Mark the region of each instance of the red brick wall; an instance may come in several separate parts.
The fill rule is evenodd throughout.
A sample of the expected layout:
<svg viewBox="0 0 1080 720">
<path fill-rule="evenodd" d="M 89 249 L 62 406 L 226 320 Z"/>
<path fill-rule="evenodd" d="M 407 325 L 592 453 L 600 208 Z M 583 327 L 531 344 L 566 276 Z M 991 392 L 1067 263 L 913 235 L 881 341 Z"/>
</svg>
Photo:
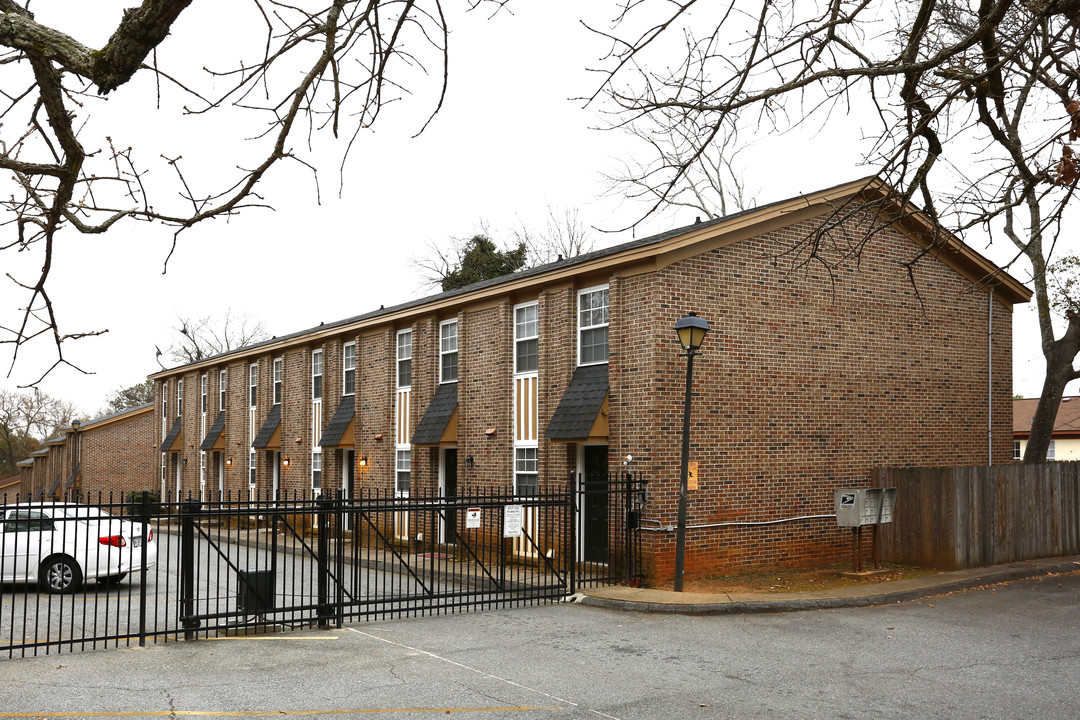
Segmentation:
<svg viewBox="0 0 1080 720">
<path fill-rule="evenodd" d="M 915 246 L 897 234 L 887 233 L 869 240 L 857 268 L 852 262 L 830 275 L 814 263 L 799 266 L 777 254 L 809 231 L 803 224 L 676 263 L 657 273 L 623 280 L 620 295 L 641 308 L 635 318 L 619 303 L 618 354 L 612 358 L 612 426 L 619 428 L 612 452 L 635 455 L 635 465 L 652 480 L 645 516 L 665 525 L 675 524 L 686 364 L 672 328 L 678 318 L 693 309 L 713 326 L 695 366 L 690 458 L 699 463 L 700 489 L 690 494 L 688 525 L 767 521 L 833 512 L 833 488 L 868 485 L 872 467 L 987 463 L 987 296 L 930 255 L 914 266 L 914 288 L 900 263 L 911 258 Z M 842 560 L 849 551 L 849 534 L 838 530 L 833 519 L 817 519 L 750 528 L 729 527 L 695 530 L 688 533 L 687 575 L 748 565 L 805 565 Z M 1010 461 L 1011 312 L 996 302 L 994 314 L 994 462 Z M 646 533 L 646 549 L 656 579 L 670 578 L 674 560 L 674 534 Z"/>
<path fill-rule="evenodd" d="M 152 408 L 147 411 L 133 413 L 97 426 L 91 425 L 79 433 L 79 448 L 82 473 L 80 482 L 84 492 L 94 498 L 100 491 L 107 500 L 110 492 L 118 502 L 129 492 L 148 490 L 157 491 L 157 444 L 154 434 L 155 414 Z"/>
</svg>

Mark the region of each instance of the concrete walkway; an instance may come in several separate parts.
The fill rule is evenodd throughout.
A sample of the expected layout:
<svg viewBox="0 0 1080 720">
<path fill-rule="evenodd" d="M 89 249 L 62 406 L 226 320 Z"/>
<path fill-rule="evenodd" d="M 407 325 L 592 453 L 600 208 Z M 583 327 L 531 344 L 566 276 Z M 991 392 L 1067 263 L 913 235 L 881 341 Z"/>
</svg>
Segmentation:
<svg viewBox="0 0 1080 720">
<path fill-rule="evenodd" d="M 706 614 L 784 612 L 813 609 L 881 605 L 923 598 L 986 585 L 1049 574 L 1080 571 L 1080 555 L 1018 562 L 982 568 L 943 572 L 916 578 L 816 591 L 785 593 L 677 593 L 666 590 L 617 586 L 591 588 L 576 595 L 574 601 L 586 605 L 634 611 L 688 614 Z"/>
</svg>

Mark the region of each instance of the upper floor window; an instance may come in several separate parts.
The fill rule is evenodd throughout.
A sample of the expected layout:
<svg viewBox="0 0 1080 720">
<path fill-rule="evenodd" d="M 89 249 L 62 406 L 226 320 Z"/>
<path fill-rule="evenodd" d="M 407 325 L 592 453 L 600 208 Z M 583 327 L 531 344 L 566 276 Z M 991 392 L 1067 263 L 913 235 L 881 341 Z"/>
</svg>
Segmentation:
<svg viewBox="0 0 1080 720">
<path fill-rule="evenodd" d="M 515 344 L 515 373 L 521 373 L 536 372 L 538 368 L 538 306 L 535 302 L 515 308 L 514 340 Z"/>
<path fill-rule="evenodd" d="M 322 397 L 322 383 L 323 365 L 322 350 L 314 350 L 312 353 L 312 400 L 320 400 Z"/>
<path fill-rule="evenodd" d="M 203 415 L 207 412 L 208 400 L 208 376 L 204 373 L 200 378 L 200 411 Z"/>
<path fill-rule="evenodd" d="M 1022 460 L 1021 441 L 1017 440 L 1013 440 L 1013 460 L 1018 461 Z"/>
<path fill-rule="evenodd" d="M 277 405 L 282 402 L 283 388 L 283 358 L 273 359 L 273 404 Z"/>
<path fill-rule="evenodd" d="M 225 411 L 226 407 L 227 379 L 227 371 L 223 369 L 219 371 L 219 411 Z"/>
<path fill-rule="evenodd" d="M 411 387 L 412 332 L 411 330 L 403 330 L 398 333 L 397 338 L 397 386 L 400 388 Z"/>
<path fill-rule="evenodd" d="M 177 417 L 181 416 L 182 412 L 184 385 L 183 379 L 178 379 L 176 387 L 177 397 Z"/>
<path fill-rule="evenodd" d="M 168 419 L 169 415 L 168 410 L 168 395 L 167 382 L 164 382 L 161 387 L 162 409 L 162 415 L 163 419 Z"/>
<path fill-rule="evenodd" d="M 458 320 L 446 321 L 440 325 L 440 383 L 456 382 L 458 378 Z"/>
<path fill-rule="evenodd" d="M 257 391 L 258 369 L 258 363 L 254 363 L 249 366 L 249 405 L 254 408 L 257 404 Z"/>
<path fill-rule="evenodd" d="M 580 291 L 578 298 L 578 323 L 579 365 L 606 363 L 608 359 L 609 295 L 607 286 Z"/>
<path fill-rule="evenodd" d="M 343 345 L 343 395 L 351 395 L 355 393 L 355 375 L 356 345 L 354 341 Z"/>
</svg>

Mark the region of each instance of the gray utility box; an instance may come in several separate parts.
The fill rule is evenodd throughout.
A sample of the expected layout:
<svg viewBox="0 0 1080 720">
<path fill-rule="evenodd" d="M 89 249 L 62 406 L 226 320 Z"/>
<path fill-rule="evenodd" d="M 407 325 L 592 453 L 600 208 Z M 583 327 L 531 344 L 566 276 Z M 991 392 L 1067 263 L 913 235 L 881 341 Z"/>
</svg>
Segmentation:
<svg viewBox="0 0 1080 720">
<path fill-rule="evenodd" d="M 839 527 L 856 527 L 889 523 L 893 521 L 896 493 L 896 487 L 891 488 L 867 488 L 863 489 L 839 488 L 834 490 L 834 505 Z"/>
<path fill-rule="evenodd" d="M 237 597 L 237 610 L 242 613 L 252 615 L 263 614 L 275 608 L 275 573 L 271 570 L 239 570 L 238 575 L 239 579 Z"/>
</svg>

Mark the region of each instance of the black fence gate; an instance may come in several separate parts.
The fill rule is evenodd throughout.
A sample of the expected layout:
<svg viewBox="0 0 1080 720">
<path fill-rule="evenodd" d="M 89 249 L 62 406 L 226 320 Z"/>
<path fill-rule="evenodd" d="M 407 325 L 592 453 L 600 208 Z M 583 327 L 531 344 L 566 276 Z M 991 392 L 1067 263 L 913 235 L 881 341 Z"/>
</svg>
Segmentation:
<svg viewBox="0 0 1080 720">
<path fill-rule="evenodd" d="M 352 621 L 438 614 L 557 601 L 590 584 L 640 581 L 640 550 L 636 529 L 637 514 L 644 497 L 644 481 L 628 476 L 572 477 L 568 485 L 527 498 L 502 493 L 406 498 L 360 489 L 353 498 L 336 495 L 190 499 L 182 503 L 126 502 L 102 497 L 83 505 L 47 502 L 1 504 L 0 554 L 4 560 L 0 597 L 0 652 L 15 656 L 198 638 L 225 633 L 251 633 L 303 626 L 338 626 Z"/>
</svg>

